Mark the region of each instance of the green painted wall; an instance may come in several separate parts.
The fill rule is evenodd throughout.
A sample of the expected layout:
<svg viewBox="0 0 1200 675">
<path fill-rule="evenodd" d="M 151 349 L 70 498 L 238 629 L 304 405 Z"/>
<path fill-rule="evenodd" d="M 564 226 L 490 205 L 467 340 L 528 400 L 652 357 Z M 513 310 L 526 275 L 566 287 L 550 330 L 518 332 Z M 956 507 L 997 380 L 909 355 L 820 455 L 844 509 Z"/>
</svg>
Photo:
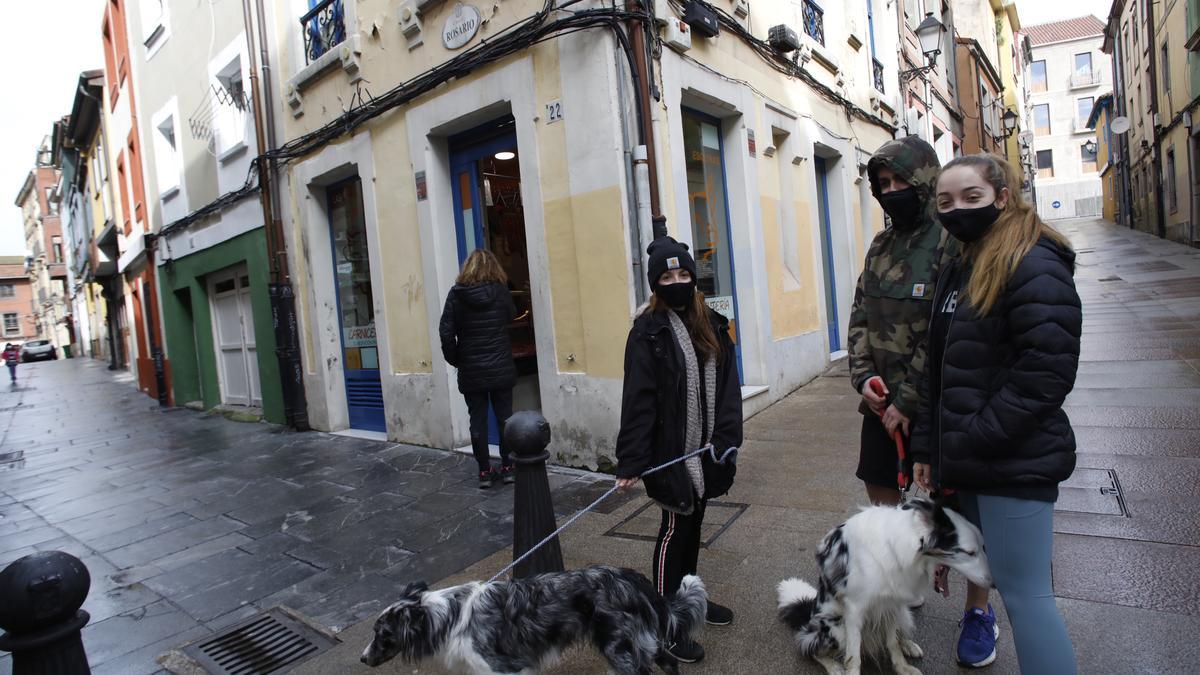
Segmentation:
<svg viewBox="0 0 1200 675">
<path fill-rule="evenodd" d="M 245 262 L 250 279 L 252 311 L 264 415 L 268 421 L 281 424 L 285 422 L 280 379 L 268 293 L 269 273 L 264 232 L 259 228 L 202 251 L 178 259 L 158 268 L 167 352 L 171 361 L 175 400 L 179 405 L 201 399 L 206 409 L 220 405 L 220 392 L 210 306 L 207 293 L 206 275 Z"/>
</svg>

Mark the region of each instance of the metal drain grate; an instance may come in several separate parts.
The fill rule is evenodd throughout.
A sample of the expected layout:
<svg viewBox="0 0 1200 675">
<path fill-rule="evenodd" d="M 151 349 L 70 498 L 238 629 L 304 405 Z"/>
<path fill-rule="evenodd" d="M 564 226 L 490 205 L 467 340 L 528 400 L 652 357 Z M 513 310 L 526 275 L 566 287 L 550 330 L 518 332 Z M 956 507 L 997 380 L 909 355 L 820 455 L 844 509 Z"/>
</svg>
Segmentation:
<svg viewBox="0 0 1200 675">
<path fill-rule="evenodd" d="M 289 616 L 278 607 L 252 617 L 223 631 L 215 636 L 193 643 L 182 650 L 184 654 L 194 660 L 208 672 L 214 675 L 254 675 L 276 672 L 319 654 L 334 645 L 336 641 Z"/>
<path fill-rule="evenodd" d="M 661 519 L 660 512 L 654 501 L 648 501 L 630 515 L 607 531 L 604 536 L 642 541 L 656 541 Z M 749 508 L 748 504 L 730 502 L 710 501 L 707 507 L 701 533 L 701 548 L 709 548 Z"/>
</svg>

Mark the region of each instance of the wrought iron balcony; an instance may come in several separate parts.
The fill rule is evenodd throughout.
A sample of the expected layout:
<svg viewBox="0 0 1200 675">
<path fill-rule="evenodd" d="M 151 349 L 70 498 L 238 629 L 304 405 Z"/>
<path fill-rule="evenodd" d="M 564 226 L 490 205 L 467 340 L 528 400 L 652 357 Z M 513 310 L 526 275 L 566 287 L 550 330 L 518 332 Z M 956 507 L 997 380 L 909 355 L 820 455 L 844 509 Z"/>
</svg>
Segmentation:
<svg viewBox="0 0 1200 675">
<path fill-rule="evenodd" d="M 1098 69 L 1090 68 L 1078 70 L 1072 73 L 1070 80 L 1070 87 L 1073 89 L 1098 85 L 1101 81 Z"/>
<path fill-rule="evenodd" d="M 315 61 L 345 39 L 343 0 L 323 0 L 300 18 L 300 22 L 304 38 L 306 65 Z"/>
<path fill-rule="evenodd" d="M 874 87 L 878 92 L 882 94 L 886 93 L 884 78 L 884 65 L 874 58 L 872 60 L 872 70 Z"/>
<path fill-rule="evenodd" d="M 804 0 L 802 16 L 803 16 L 804 31 L 821 45 L 824 46 L 825 42 L 823 20 L 823 10 L 812 0 Z"/>
</svg>

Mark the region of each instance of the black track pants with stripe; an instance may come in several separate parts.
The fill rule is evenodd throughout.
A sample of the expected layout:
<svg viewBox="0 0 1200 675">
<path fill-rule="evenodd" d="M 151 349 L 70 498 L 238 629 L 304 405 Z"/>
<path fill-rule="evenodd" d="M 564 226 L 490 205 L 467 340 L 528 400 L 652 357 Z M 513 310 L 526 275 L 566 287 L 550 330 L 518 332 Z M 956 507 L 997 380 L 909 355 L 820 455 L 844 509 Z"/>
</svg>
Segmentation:
<svg viewBox="0 0 1200 675">
<path fill-rule="evenodd" d="M 653 558 L 653 582 L 660 595 L 667 596 L 675 592 L 679 587 L 684 576 L 690 574 L 696 574 L 701 538 L 701 530 L 707 501 L 699 498 L 695 503 L 695 508 L 691 514 L 683 515 L 662 509 L 662 519 Z"/>
</svg>

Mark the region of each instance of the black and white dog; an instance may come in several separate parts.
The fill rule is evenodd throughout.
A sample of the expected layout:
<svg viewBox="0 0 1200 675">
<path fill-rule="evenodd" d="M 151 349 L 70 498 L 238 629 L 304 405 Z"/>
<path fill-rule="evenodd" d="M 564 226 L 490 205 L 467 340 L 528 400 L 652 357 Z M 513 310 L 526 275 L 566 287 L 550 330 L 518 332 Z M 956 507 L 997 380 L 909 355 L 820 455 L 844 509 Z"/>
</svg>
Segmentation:
<svg viewBox="0 0 1200 675">
<path fill-rule="evenodd" d="M 525 579 L 485 583 L 473 582 L 431 592 L 424 583 L 408 585 L 401 599 L 384 610 L 375 622 L 373 639 L 362 654 L 361 661 L 374 667 L 398 656 L 409 662 L 440 654 L 450 669 L 480 674 L 532 672 L 552 664 L 567 647 L 588 639 L 618 673 L 641 674 L 653 672 L 655 664 L 670 675 L 678 672 L 678 661 L 666 651 L 670 642 L 693 634 L 704 622 L 707 604 L 707 591 L 698 576 L 686 576 L 676 594 L 664 600 L 645 576 L 633 570 L 595 565 L 581 570 L 542 574 Z"/>
<path fill-rule="evenodd" d="M 920 602 L 935 567 L 940 564 L 959 571 L 979 586 L 990 587 L 992 583 L 981 532 L 961 515 L 930 500 L 916 499 L 898 507 L 871 507 L 863 510 L 826 534 L 815 553 L 820 573 L 817 589 L 794 577 L 778 584 L 780 619 L 793 630 L 800 653 L 815 658 L 831 674 L 859 675 L 864 653 L 886 655 L 899 675 L 920 675 L 920 671 L 907 663 L 905 657 L 920 658 L 923 650 L 912 640 L 913 622 L 909 606 Z"/>
</svg>

